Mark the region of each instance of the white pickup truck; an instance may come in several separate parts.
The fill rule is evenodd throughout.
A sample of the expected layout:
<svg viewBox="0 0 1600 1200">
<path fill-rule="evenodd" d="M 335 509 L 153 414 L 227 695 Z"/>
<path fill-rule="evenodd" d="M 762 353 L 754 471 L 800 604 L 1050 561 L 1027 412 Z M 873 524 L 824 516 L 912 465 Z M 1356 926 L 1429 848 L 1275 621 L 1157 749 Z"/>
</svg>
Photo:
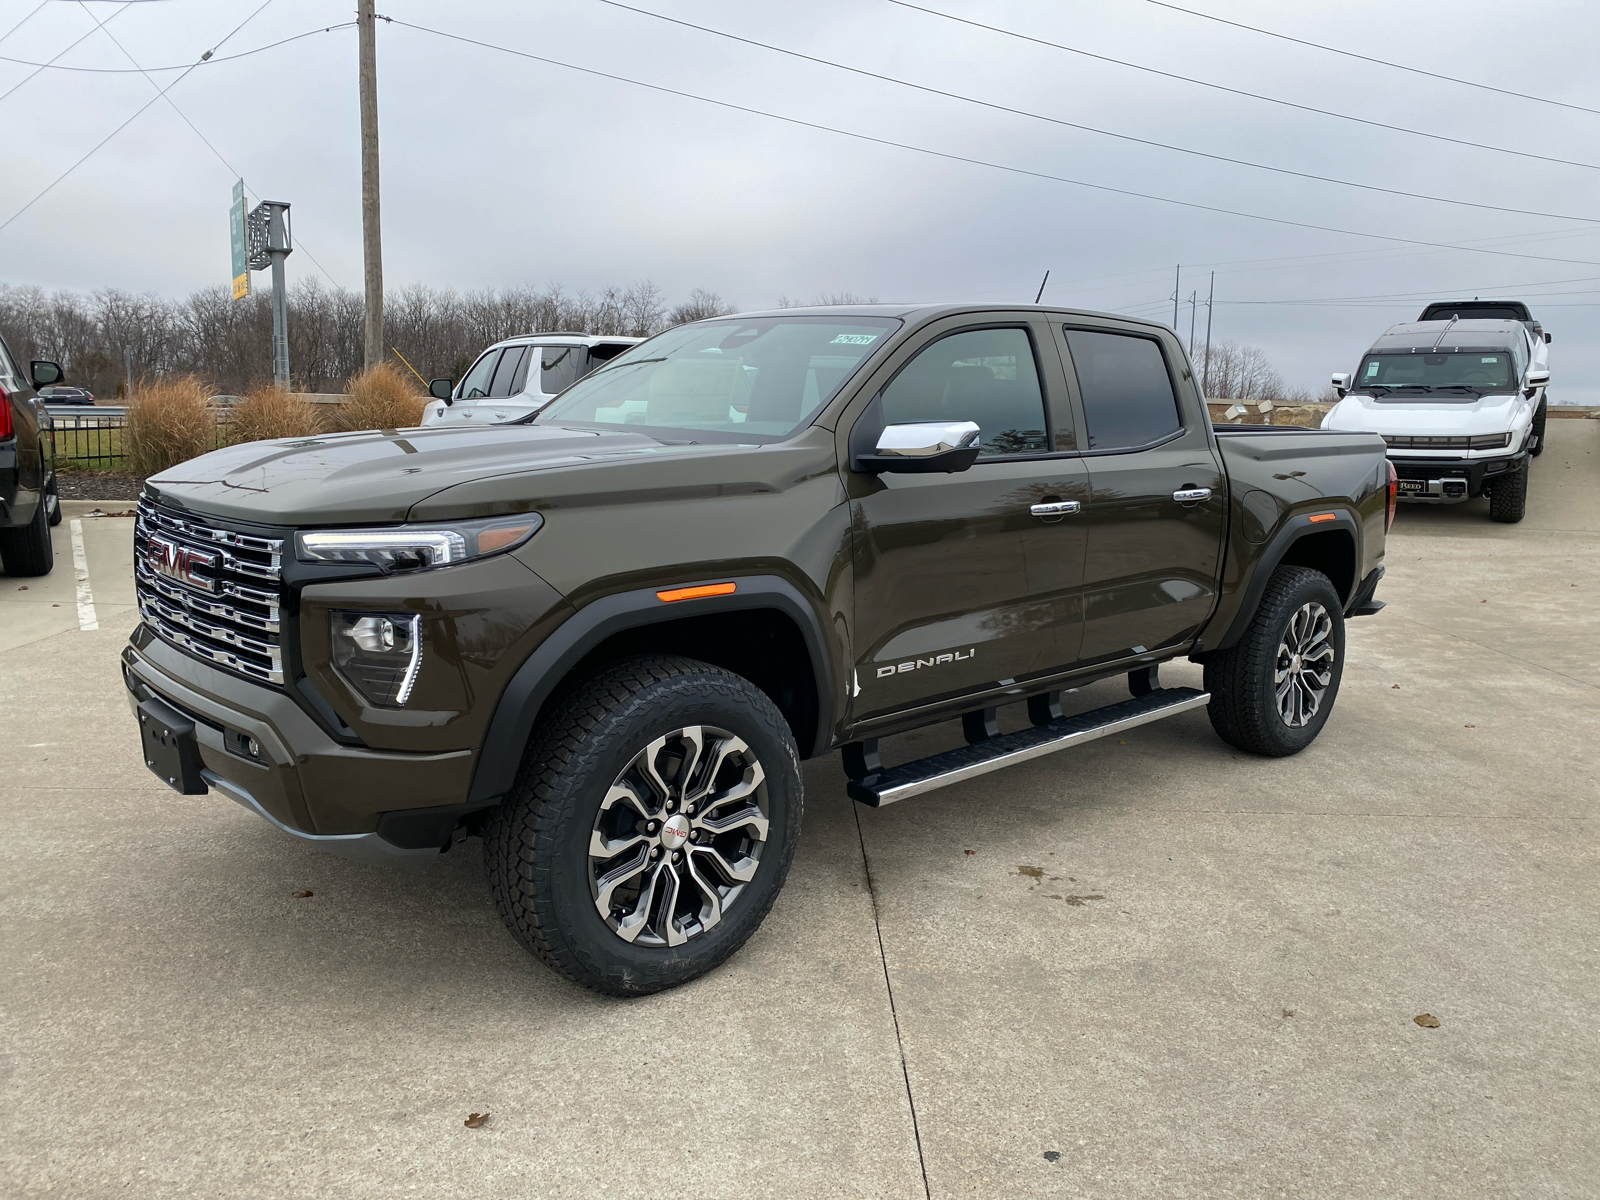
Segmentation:
<svg viewBox="0 0 1600 1200">
<path fill-rule="evenodd" d="M 430 400 L 422 419 L 423 426 L 460 421 L 499 423 L 525 417 L 542 409 L 554 396 L 602 364 L 643 340 L 635 337 L 599 337 L 576 333 L 550 333 L 512 337 L 493 344 L 476 360 L 457 385 L 445 377 L 430 381 Z"/>
<path fill-rule="evenodd" d="M 1340 399 L 1321 424 L 1327 430 L 1375 432 L 1384 438 L 1398 481 L 1398 499 L 1447 505 L 1486 495 L 1493 520 L 1511 523 L 1524 519 L 1530 461 L 1542 451 L 1549 374 L 1543 349 L 1549 337 L 1525 320 L 1450 316 L 1392 326 L 1366 353 L 1355 375 L 1339 372 L 1331 377 Z"/>
</svg>

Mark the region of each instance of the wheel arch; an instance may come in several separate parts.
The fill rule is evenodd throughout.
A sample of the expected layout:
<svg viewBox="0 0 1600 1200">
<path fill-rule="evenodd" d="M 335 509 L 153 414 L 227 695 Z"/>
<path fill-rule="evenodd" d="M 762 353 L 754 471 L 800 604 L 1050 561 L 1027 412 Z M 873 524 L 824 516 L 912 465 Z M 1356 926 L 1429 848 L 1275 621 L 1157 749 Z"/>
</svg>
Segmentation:
<svg viewBox="0 0 1600 1200">
<path fill-rule="evenodd" d="M 468 809 L 494 804 L 510 792 L 534 727 L 543 710 L 564 682 L 603 664 L 639 653 L 669 653 L 699 659 L 743 676 L 769 696 L 790 725 L 803 758 L 825 750 L 833 719 L 833 679 L 822 626 L 813 604 L 792 583 L 775 575 L 724 578 L 736 586 L 732 593 L 664 603 L 654 588 L 614 594 L 589 603 L 566 621 L 529 656 L 506 687 L 492 717 L 469 792 Z"/>
<path fill-rule="evenodd" d="M 1355 598 L 1359 584 L 1360 528 L 1354 516 L 1346 511 L 1335 510 L 1330 514 L 1303 514 L 1290 518 L 1267 544 L 1255 566 L 1238 610 L 1226 633 L 1215 646 L 1207 648 L 1207 653 L 1225 649 L 1237 644 L 1257 611 L 1271 575 L 1280 565 L 1298 565 L 1317 570 L 1328 576 L 1340 598 L 1342 606 L 1347 609 Z"/>
</svg>

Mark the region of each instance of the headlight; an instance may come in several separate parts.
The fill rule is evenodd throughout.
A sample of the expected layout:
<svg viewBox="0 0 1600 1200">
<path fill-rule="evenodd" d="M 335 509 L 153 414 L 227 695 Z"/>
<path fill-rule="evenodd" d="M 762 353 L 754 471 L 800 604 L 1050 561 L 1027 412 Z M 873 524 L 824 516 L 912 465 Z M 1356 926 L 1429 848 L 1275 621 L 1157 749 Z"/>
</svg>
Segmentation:
<svg viewBox="0 0 1600 1200">
<path fill-rule="evenodd" d="M 343 678 L 373 707 L 403 708 L 410 696 L 422 655 L 420 615 L 342 611 L 331 613 L 332 652 L 336 667 Z"/>
<path fill-rule="evenodd" d="M 1508 432 L 1499 434 L 1471 436 L 1470 441 L 1470 449 L 1479 449 L 1502 448 L 1510 444 L 1512 435 Z"/>
<path fill-rule="evenodd" d="M 321 530 L 296 533 L 297 555 L 301 561 L 375 564 L 387 573 L 445 566 L 508 551 L 528 540 L 542 525 L 542 518 L 536 512 L 509 517 L 426 526 L 400 526 L 361 530 Z"/>
</svg>

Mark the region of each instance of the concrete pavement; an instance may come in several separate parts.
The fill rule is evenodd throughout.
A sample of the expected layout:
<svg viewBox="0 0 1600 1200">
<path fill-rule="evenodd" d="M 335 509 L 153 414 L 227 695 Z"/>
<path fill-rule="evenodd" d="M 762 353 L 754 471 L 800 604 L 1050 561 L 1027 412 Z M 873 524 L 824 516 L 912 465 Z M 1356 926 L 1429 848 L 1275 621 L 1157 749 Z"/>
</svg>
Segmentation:
<svg viewBox="0 0 1600 1200">
<path fill-rule="evenodd" d="M 564 984 L 516 947 L 490 907 L 473 842 L 418 875 L 363 868 L 297 845 L 223 798 L 175 796 L 142 768 L 114 659 L 131 626 L 126 519 L 80 518 L 100 629 L 79 630 L 68 543 L 48 581 L 0 580 L 0 693 L 9 698 L 1 756 L 0 930 L 0 1195 L 457 1196 L 1589 1196 L 1600 1192 L 1600 1034 L 1596 1034 L 1600 660 L 1600 422 L 1552 422 L 1522 525 L 1492 525 L 1482 505 L 1400 510 L 1378 617 L 1351 623 L 1344 689 L 1323 738 L 1298 758 L 1267 762 L 1230 751 L 1198 712 L 875 812 L 847 802 L 836 760 L 809 763 L 804 837 L 787 888 L 757 937 L 721 971 L 673 993 L 621 1004 Z M 905 759 L 955 739 L 945 728 L 896 739 L 885 755 Z M 1119 696 L 1110 681 L 1074 697 L 1085 709 Z M 1199 669 L 1179 663 L 1164 678 L 1198 685 Z"/>
</svg>

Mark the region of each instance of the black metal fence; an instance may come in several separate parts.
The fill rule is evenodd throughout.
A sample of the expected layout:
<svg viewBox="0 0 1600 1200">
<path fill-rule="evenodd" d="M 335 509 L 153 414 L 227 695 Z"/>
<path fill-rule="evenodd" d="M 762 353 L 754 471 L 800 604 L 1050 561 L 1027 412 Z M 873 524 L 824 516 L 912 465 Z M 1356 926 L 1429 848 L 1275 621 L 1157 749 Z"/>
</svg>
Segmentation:
<svg viewBox="0 0 1600 1200">
<path fill-rule="evenodd" d="M 51 424 L 48 435 L 58 469 L 113 470 L 126 469 L 127 437 L 127 417 L 125 408 L 104 406 L 63 409 L 59 407 L 50 408 Z M 232 414 L 225 409 L 214 412 L 206 450 L 219 449 L 232 443 Z"/>
</svg>

